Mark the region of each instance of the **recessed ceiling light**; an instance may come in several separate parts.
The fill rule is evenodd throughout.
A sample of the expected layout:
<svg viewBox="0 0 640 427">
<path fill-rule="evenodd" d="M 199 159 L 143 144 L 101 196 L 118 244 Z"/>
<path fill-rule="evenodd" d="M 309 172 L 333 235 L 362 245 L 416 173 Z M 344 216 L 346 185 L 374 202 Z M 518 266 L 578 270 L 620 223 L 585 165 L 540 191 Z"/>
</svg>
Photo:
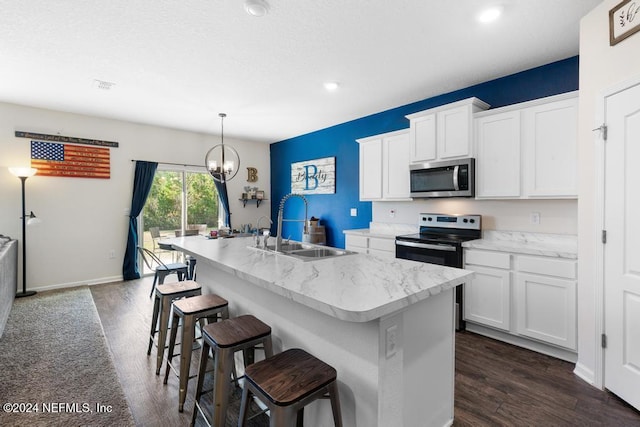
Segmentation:
<svg viewBox="0 0 640 427">
<path fill-rule="evenodd" d="M 267 14 L 269 10 L 269 5 L 266 0 L 245 0 L 244 7 L 246 12 L 250 15 L 256 17 L 261 17 Z"/>
<path fill-rule="evenodd" d="M 477 18 L 479 22 L 484 23 L 488 23 L 493 22 L 501 16 L 502 12 L 502 7 L 493 7 L 483 11 L 479 14 Z"/>
<path fill-rule="evenodd" d="M 324 84 L 324 88 L 328 91 L 332 92 L 337 90 L 339 87 L 340 86 L 338 82 L 332 81 L 328 82 L 325 82 Z"/>
</svg>

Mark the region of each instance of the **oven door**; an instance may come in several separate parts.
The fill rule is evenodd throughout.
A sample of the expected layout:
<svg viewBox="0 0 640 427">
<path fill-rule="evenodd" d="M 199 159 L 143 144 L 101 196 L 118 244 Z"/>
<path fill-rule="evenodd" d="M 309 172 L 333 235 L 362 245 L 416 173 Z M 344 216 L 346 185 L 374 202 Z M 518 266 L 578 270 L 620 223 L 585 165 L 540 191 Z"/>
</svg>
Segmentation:
<svg viewBox="0 0 640 427">
<path fill-rule="evenodd" d="M 396 239 L 396 258 L 398 258 L 459 268 L 463 266 L 462 254 L 463 252 L 461 248 L 451 244 L 433 243 L 418 242 L 401 240 Z M 465 323 L 462 316 L 463 310 L 463 284 L 455 288 L 455 330 L 460 331 L 465 329 Z"/>
<path fill-rule="evenodd" d="M 446 266 L 462 268 L 462 252 L 454 245 L 438 243 L 428 243 L 399 240 L 396 239 L 396 258 L 404 259 Z"/>
</svg>

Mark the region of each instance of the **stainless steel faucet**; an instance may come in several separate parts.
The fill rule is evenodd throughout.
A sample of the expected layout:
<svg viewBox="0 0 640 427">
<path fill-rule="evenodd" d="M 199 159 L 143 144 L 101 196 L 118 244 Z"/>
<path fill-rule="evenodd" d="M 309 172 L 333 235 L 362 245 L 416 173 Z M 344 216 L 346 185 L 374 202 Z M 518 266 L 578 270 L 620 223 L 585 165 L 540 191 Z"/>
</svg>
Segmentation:
<svg viewBox="0 0 640 427">
<path fill-rule="evenodd" d="M 307 220 L 308 204 L 307 200 L 303 195 L 296 193 L 289 193 L 281 199 L 278 211 L 277 224 L 277 228 L 276 245 L 275 250 L 280 253 L 282 249 L 282 233 L 283 213 L 285 202 L 292 197 L 297 197 L 301 198 L 304 202 L 305 206 L 305 215 L 304 220 L 286 220 L 289 221 L 304 221 L 303 234 L 306 234 L 307 228 Z"/>
<path fill-rule="evenodd" d="M 256 241 L 256 247 L 260 247 L 260 235 L 261 233 L 260 222 L 263 218 L 268 220 L 270 224 L 273 224 L 272 220 L 266 216 L 262 215 L 257 221 L 256 230 L 257 228 Z M 263 233 L 263 247 L 266 248 L 268 244 L 268 239 L 270 235 L 270 229 L 265 229 Z"/>
</svg>

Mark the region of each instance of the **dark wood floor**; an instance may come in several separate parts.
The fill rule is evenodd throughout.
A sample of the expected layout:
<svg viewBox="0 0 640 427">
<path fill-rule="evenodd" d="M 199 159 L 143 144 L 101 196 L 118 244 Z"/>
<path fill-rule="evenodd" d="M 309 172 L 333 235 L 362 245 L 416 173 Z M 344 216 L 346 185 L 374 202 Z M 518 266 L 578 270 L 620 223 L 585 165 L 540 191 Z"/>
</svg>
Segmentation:
<svg viewBox="0 0 640 427">
<path fill-rule="evenodd" d="M 610 393 L 596 390 L 572 374 L 573 364 L 470 333 L 457 333 L 456 338 L 456 369 L 455 426 L 640 426 L 640 413 Z M 149 358 L 146 354 L 147 338 L 153 304 L 148 297 L 151 281 L 147 279 L 94 286 L 91 289 L 116 366 L 119 377 L 136 422 L 141 426 L 184 426 L 190 422 L 193 405 L 193 379 L 190 384 L 184 414 L 177 411 L 177 378 L 171 376 L 167 385 L 163 385 L 161 376 L 155 376 L 155 349 Z M 255 427 L 265 425 L 265 420 L 259 417 L 252 422 Z M 227 425 L 234 425 L 234 411 L 230 410 Z"/>
</svg>

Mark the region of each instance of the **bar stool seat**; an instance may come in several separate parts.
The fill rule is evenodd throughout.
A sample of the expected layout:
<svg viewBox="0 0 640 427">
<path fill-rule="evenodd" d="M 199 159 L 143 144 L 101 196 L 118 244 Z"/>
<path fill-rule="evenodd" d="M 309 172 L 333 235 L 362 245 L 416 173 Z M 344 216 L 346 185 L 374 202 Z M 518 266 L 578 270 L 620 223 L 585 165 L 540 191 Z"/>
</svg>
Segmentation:
<svg viewBox="0 0 640 427">
<path fill-rule="evenodd" d="M 270 327 L 252 315 L 244 315 L 206 325 L 203 329 L 203 342 L 200 359 L 194 406 L 191 424 L 193 426 L 199 412 L 206 417 L 199 403 L 202 391 L 209 350 L 213 349 L 215 367 L 214 371 L 213 406 L 213 426 L 224 426 L 229 398 L 231 373 L 234 367 L 234 354 L 238 351 L 243 351 L 245 367 L 253 361 L 251 355 L 252 351 L 259 345 L 263 345 L 266 357 L 273 357 L 273 352 Z"/>
<path fill-rule="evenodd" d="M 165 371 L 164 384 L 167 384 L 170 369 L 174 369 L 171 363 L 173 358 L 178 326 L 181 322 L 180 366 L 179 373 L 179 412 L 183 412 L 184 404 L 186 397 L 193 345 L 195 337 L 196 320 L 200 323 L 201 331 L 204 327 L 204 318 L 210 323 L 213 316 L 213 322 L 217 322 L 219 316 L 220 320 L 228 319 L 228 301 L 215 294 L 193 296 L 173 301 L 173 310 L 172 325 L 169 341 L 167 360 Z"/>
<path fill-rule="evenodd" d="M 313 401 L 324 397 L 328 393 L 331 403 L 335 427 L 342 427 L 341 413 L 336 379 L 338 374 L 334 368 L 301 349 L 290 349 L 247 367 L 245 371 L 245 385 L 242 398 L 238 426 L 245 426 L 248 404 L 252 393 L 270 409 L 270 427 L 278 427 L 302 425 L 302 417 L 297 419 L 297 415 L 305 406 Z"/>
<path fill-rule="evenodd" d="M 155 292 L 154 305 L 150 333 L 150 338 L 147 355 L 150 355 L 153 345 L 156 332 L 158 333 L 157 346 L 157 360 L 156 375 L 159 375 L 163 360 L 172 302 L 176 299 L 198 295 L 201 295 L 201 285 L 193 281 L 188 280 L 174 283 L 164 284 L 155 288 Z M 160 319 L 158 324 L 158 316 Z"/>
</svg>

